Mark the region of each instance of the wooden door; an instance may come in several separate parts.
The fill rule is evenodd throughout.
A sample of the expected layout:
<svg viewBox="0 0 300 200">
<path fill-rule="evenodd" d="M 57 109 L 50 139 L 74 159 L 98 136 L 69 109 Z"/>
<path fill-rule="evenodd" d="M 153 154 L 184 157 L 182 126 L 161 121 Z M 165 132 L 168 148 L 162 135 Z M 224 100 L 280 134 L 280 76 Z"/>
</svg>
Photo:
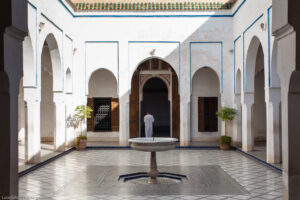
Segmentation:
<svg viewBox="0 0 300 200">
<path fill-rule="evenodd" d="M 130 103 L 130 138 L 131 138 L 139 137 L 139 73 L 137 70 L 133 76 L 131 84 L 131 88 Z"/>
<path fill-rule="evenodd" d="M 88 98 L 87 105 L 88 106 L 92 109 L 93 109 L 93 112 L 91 114 L 91 118 L 88 118 L 87 121 L 87 131 L 91 131 L 90 132 L 94 131 L 94 99 L 92 98 Z"/>
<path fill-rule="evenodd" d="M 198 97 L 198 131 L 201 132 L 217 132 L 218 130 L 218 119 L 216 115 L 216 113 L 218 109 L 218 97 Z"/>
<path fill-rule="evenodd" d="M 112 131 L 119 131 L 119 99 L 117 98 L 112 98 L 111 101 L 111 125 L 112 127 L 111 126 Z"/>
<path fill-rule="evenodd" d="M 180 139 L 180 99 L 178 87 L 179 87 L 178 83 L 178 79 L 176 74 L 174 71 L 172 74 L 172 137 Z"/>
</svg>

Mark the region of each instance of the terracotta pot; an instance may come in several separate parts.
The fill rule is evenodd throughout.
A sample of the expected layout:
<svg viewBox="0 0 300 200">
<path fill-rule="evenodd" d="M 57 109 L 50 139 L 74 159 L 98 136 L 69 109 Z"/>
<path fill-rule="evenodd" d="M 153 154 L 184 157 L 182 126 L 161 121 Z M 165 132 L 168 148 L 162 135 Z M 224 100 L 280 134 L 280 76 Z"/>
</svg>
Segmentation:
<svg viewBox="0 0 300 200">
<path fill-rule="evenodd" d="M 220 144 L 220 149 L 223 150 L 230 150 L 231 146 L 230 144 Z"/>
<path fill-rule="evenodd" d="M 87 140 L 83 139 L 80 139 L 79 145 L 77 146 L 76 147 L 77 150 L 85 150 L 86 148 L 86 146 Z"/>
</svg>

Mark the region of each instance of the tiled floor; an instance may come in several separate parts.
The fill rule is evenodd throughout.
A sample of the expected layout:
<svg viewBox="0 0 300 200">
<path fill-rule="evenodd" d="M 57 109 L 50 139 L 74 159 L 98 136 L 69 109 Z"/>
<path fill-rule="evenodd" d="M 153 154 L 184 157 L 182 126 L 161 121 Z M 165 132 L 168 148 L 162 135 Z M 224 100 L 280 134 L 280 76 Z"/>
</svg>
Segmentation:
<svg viewBox="0 0 300 200">
<path fill-rule="evenodd" d="M 180 166 L 183 168 L 193 168 L 201 166 L 215 165 L 219 166 L 233 179 L 247 190 L 249 194 L 237 195 L 233 195 L 223 191 L 217 195 L 194 194 L 184 195 L 161 195 L 158 193 L 135 196 L 129 193 L 125 195 L 123 190 L 118 192 L 118 187 L 114 188 L 115 194 L 109 194 L 105 195 L 98 192 L 97 187 L 91 187 L 93 181 L 101 183 L 101 180 L 90 176 L 90 172 L 91 166 L 98 168 L 112 166 L 124 168 L 130 168 L 130 166 L 147 168 L 149 164 L 149 154 L 142 152 L 138 152 L 131 150 L 89 150 L 80 152 L 76 151 L 72 152 L 41 168 L 27 175 L 20 178 L 20 199 L 82 199 L 93 199 L 114 200 L 121 199 L 136 200 L 140 199 L 143 200 L 150 199 L 156 200 L 160 199 L 165 200 L 177 199 L 175 200 L 218 199 L 229 199 L 233 200 L 250 199 L 254 200 L 257 199 L 263 200 L 268 199 L 281 199 L 282 180 L 281 175 L 259 163 L 244 156 L 236 151 L 202 150 L 176 150 L 158 153 L 157 158 L 158 166 L 165 168 L 176 166 Z M 147 185 L 145 185 L 145 190 L 147 190 Z"/>
<path fill-rule="evenodd" d="M 265 163 L 267 159 L 266 152 L 266 142 L 256 142 L 254 148 L 254 150 L 250 152 L 248 152 L 249 154 L 258 158 L 261 160 L 265 161 Z M 282 169 L 282 163 L 277 163 L 279 164 L 271 164 L 280 169 Z"/>
<path fill-rule="evenodd" d="M 41 160 L 42 162 L 57 155 L 61 153 L 62 152 L 56 152 L 54 151 L 54 147 L 53 143 L 42 143 L 41 146 Z M 29 164 L 25 163 L 25 146 L 21 144 L 19 144 L 19 149 L 18 147 L 19 153 L 19 159 L 18 157 L 19 163 L 18 161 L 19 170 L 17 171 L 21 172 L 25 170 L 30 168 L 31 167 L 35 165 L 33 164 Z M 65 149 L 68 150 L 69 148 Z"/>
</svg>

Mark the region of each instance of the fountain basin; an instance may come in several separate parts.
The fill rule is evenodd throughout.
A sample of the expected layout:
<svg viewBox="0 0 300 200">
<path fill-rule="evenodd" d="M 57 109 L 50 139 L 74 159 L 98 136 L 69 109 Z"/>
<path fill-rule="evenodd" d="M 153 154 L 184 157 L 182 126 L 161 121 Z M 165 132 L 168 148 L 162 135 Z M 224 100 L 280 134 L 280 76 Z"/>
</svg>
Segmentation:
<svg viewBox="0 0 300 200">
<path fill-rule="evenodd" d="M 131 146 L 134 150 L 148 152 L 154 152 L 167 151 L 175 148 L 176 142 L 179 140 L 175 138 L 161 138 L 153 137 L 151 138 L 137 138 L 129 139 L 129 141 L 131 144 Z"/>
<path fill-rule="evenodd" d="M 175 144 L 179 140 L 175 138 L 159 138 L 154 137 L 150 138 L 138 138 L 128 139 L 131 144 L 131 146 L 134 150 L 147 152 L 151 152 L 150 163 L 150 168 L 147 174 L 149 178 L 148 183 L 153 184 L 157 184 L 157 177 L 159 176 L 163 176 L 171 178 L 178 179 L 178 176 L 167 173 L 163 173 L 167 175 L 160 175 L 160 174 L 158 170 L 157 169 L 156 152 L 165 151 L 167 151 L 175 148 Z M 135 176 L 136 172 L 132 177 L 132 174 L 124 175 L 126 176 L 132 178 L 136 177 L 137 178 L 146 176 L 143 172 L 141 175 Z M 125 176 L 123 175 L 119 177 L 123 177 Z M 179 179 L 181 179 L 180 176 Z"/>
</svg>

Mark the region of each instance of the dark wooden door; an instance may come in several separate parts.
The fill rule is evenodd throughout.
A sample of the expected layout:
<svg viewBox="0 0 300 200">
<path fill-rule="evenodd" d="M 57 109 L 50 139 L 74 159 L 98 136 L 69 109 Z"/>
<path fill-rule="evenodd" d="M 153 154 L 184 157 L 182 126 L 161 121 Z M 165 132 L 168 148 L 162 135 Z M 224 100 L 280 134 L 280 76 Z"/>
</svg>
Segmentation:
<svg viewBox="0 0 300 200">
<path fill-rule="evenodd" d="M 119 99 L 117 98 L 112 98 L 111 101 L 111 125 L 112 131 L 119 131 Z"/>
<path fill-rule="evenodd" d="M 88 118 L 87 121 L 87 131 L 91 131 L 90 132 L 94 131 L 94 99 L 92 98 L 88 98 L 87 105 L 88 106 L 92 109 L 93 109 L 93 112 L 91 114 L 91 118 Z"/>
<path fill-rule="evenodd" d="M 198 97 L 198 131 L 201 132 L 217 132 L 218 130 L 218 119 L 216 115 L 216 113 L 218 109 L 218 97 Z"/>
<path fill-rule="evenodd" d="M 137 71 L 133 76 L 131 84 L 131 88 L 130 103 L 130 138 L 140 137 L 139 136 L 139 72 Z"/>
<path fill-rule="evenodd" d="M 178 79 L 176 74 L 174 71 L 172 74 L 172 137 L 180 139 L 180 99 L 178 87 L 179 87 L 178 83 Z"/>
</svg>

